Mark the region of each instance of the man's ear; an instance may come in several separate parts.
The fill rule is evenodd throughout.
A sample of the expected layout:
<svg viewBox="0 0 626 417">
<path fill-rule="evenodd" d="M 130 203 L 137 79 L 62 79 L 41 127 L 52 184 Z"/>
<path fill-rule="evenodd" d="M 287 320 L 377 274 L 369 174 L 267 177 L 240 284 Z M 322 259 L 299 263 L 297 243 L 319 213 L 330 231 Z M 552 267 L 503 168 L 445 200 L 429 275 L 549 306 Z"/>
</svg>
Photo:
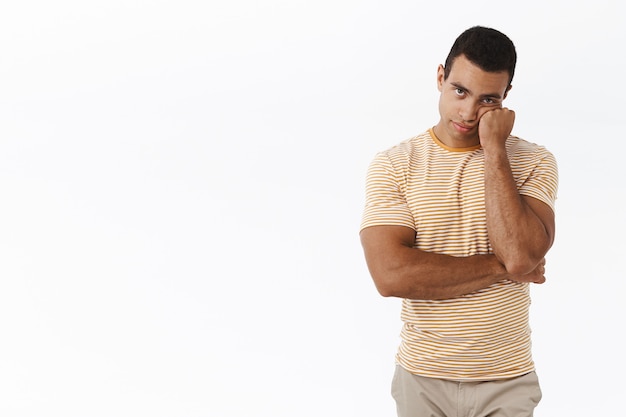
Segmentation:
<svg viewBox="0 0 626 417">
<path fill-rule="evenodd" d="M 438 67 L 437 72 L 437 87 L 440 92 L 442 91 L 444 79 L 445 69 L 443 65 L 441 63 Z"/>
</svg>

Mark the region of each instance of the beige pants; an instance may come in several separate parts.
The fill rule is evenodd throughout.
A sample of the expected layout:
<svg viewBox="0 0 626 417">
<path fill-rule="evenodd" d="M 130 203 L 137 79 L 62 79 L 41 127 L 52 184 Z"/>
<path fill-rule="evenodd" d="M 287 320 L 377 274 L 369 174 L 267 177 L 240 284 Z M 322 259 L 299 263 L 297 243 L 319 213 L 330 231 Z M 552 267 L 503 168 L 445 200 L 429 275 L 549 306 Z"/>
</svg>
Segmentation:
<svg viewBox="0 0 626 417">
<path fill-rule="evenodd" d="M 422 377 L 410 373 L 397 364 L 392 385 L 392 395 L 396 402 L 398 417 L 532 417 L 534 409 L 539 402 L 542 395 L 537 376 L 535 372 L 518 377 L 509 379 L 479 382 L 462 382 Z"/>
</svg>

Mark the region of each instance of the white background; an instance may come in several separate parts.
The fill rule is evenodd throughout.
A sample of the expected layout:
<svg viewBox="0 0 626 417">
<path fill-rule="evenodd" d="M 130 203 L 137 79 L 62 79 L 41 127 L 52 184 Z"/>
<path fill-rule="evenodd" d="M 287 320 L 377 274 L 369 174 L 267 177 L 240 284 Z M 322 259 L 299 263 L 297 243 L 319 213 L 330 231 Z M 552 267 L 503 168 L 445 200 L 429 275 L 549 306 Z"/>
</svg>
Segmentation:
<svg viewBox="0 0 626 417">
<path fill-rule="evenodd" d="M 545 395 L 536 416 L 617 415 L 622 408 L 624 289 L 624 162 L 623 55 L 626 38 L 623 7 L 617 0 L 532 2 L 287 0 L 203 2 L 197 1 L 1 1 L 0 19 L 0 416 L 217 416 L 393 416 L 396 410 L 389 391 L 399 330 L 399 300 L 379 297 L 367 272 L 358 239 L 365 171 L 373 155 L 437 123 L 436 71 L 457 35 L 477 23 L 507 32 L 518 48 L 519 64 L 507 105 L 517 111 L 515 134 L 548 147 L 558 158 L 561 179 L 557 209 L 557 240 L 548 257 L 548 283 L 533 287 L 532 321 L 535 359 Z"/>
</svg>

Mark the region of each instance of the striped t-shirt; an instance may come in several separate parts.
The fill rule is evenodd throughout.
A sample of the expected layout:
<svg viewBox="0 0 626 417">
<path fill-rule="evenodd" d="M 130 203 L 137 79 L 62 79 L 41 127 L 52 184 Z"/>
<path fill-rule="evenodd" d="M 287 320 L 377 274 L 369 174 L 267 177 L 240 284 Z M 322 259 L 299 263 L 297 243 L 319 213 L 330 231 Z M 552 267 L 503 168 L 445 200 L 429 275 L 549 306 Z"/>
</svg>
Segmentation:
<svg viewBox="0 0 626 417">
<path fill-rule="evenodd" d="M 449 148 L 438 140 L 432 129 L 376 155 L 368 170 L 366 186 L 366 202 L 361 229 L 378 225 L 400 225 L 416 230 L 415 249 L 454 256 L 466 256 L 492 253 L 486 225 L 484 182 L 484 154 L 481 146 L 459 149 Z M 396 358 L 398 363 L 408 371 L 418 375 L 455 380 L 490 380 L 518 376 L 534 370 L 531 349 L 529 318 L 530 297 L 528 284 L 505 280 L 473 293 L 447 300 L 402 300 L 402 322 L 401 343 Z M 520 194 L 541 200 L 554 209 L 558 178 L 555 158 L 547 149 L 510 135 L 506 143 L 511 168 Z"/>
</svg>

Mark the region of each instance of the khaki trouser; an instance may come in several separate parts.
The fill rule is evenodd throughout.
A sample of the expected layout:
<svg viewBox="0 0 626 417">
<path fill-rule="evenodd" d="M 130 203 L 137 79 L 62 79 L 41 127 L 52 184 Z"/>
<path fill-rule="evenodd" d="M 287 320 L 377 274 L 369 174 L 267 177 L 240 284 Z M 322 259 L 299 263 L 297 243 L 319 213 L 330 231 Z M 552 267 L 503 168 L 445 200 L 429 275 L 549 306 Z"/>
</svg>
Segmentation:
<svg viewBox="0 0 626 417">
<path fill-rule="evenodd" d="M 535 372 L 518 377 L 494 381 L 462 382 L 423 377 L 412 374 L 397 364 L 392 384 L 392 395 L 396 402 L 398 417 L 532 417 L 534 409 L 539 402 L 542 395 L 537 376 Z"/>
</svg>

